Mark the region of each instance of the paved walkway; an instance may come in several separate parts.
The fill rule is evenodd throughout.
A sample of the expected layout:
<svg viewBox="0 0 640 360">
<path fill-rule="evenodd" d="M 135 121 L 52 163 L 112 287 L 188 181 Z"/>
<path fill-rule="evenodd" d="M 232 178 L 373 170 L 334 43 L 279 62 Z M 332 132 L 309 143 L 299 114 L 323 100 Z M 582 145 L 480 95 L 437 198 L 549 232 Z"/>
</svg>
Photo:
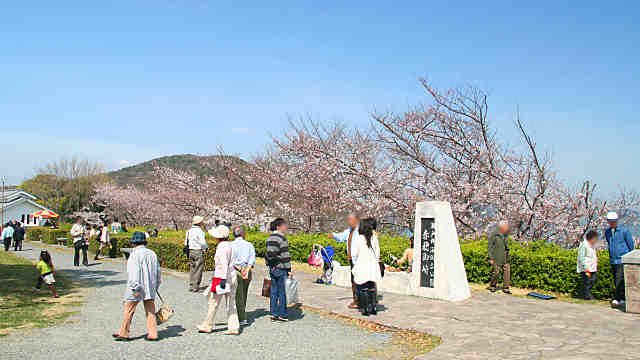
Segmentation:
<svg viewBox="0 0 640 360">
<path fill-rule="evenodd" d="M 360 350 L 383 343 L 386 339 L 310 313 L 289 324 L 271 324 L 265 310 L 267 303 L 258 296 L 266 268 L 258 266 L 251 287 L 252 296 L 248 306 L 256 320 L 240 337 L 200 336 L 192 329 L 201 320 L 206 307 L 204 297 L 186 293 L 185 274 L 166 277 L 162 288 L 178 311 L 178 315 L 166 326 L 161 327 L 163 340 L 153 347 L 140 340 L 125 345 L 112 343 L 109 338 L 111 332 L 119 327 L 121 307 L 120 301 L 123 285 L 123 263 L 106 263 L 84 270 L 68 272 L 75 277 L 89 277 L 95 286 L 84 309 L 73 324 L 64 324 L 53 328 L 34 331 L 42 345 L 35 345 L 33 338 L 0 340 L 4 347 L 3 359 L 52 358 L 50 350 L 59 351 L 65 348 L 65 354 L 114 359 L 124 357 L 131 351 L 144 354 L 143 358 L 196 358 L 204 354 L 215 355 L 215 349 L 224 349 L 231 359 L 246 358 L 242 351 L 249 351 L 254 358 L 277 358 L 276 354 L 288 354 L 288 358 L 357 358 Z M 420 359 L 609 359 L 640 359 L 640 316 L 624 313 L 601 305 L 573 304 L 556 301 L 539 301 L 479 291 L 472 293 L 472 300 L 461 305 L 415 297 L 385 294 L 382 303 L 384 310 L 370 320 L 385 325 L 416 330 L 441 336 L 444 343 Z M 356 318 L 360 317 L 358 312 L 345 308 L 350 301 L 350 289 L 314 284 L 315 274 L 296 273 L 295 277 L 300 281 L 302 301 L 305 305 Z M 69 268 L 71 256 L 54 253 L 54 260 L 58 266 Z M 144 336 L 144 324 L 141 315 L 136 315 L 134 336 Z M 23 253 L 33 258 L 37 251 Z"/>
<path fill-rule="evenodd" d="M 285 324 L 271 322 L 267 312 L 268 303 L 260 296 L 251 296 L 248 302 L 251 325 L 245 328 L 240 336 L 231 337 L 216 333 L 210 335 L 197 333 L 195 327 L 204 317 L 206 310 L 206 300 L 204 296 L 187 292 L 187 286 L 183 279 L 168 275 L 164 276 L 160 291 L 176 310 L 177 314 L 165 325 L 159 326 L 161 341 L 154 343 L 145 342 L 143 337 L 146 333 L 143 308 L 139 305 L 132 326 L 132 335 L 137 340 L 126 343 L 112 341 L 111 334 L 119 329 L 122 316 L 122 299 L 126 278 L 124 262 L 102 262 L 87 268 L 83 267 L 76 269 L 72 267 L 72 255 L 66 250 L 51 251 L 56 269 L 72 278 L 86 280 L 90 288 L 86 303 L 78 314 L 71 317 L 69 321 L 47 329 L 36 329 L 11 335 L 0 339 L 0 358 L 4 360 L 40 359 L 44 360 L 65 359 L 154 359 L 282 359 L 281 354 L 287 354 L 287 359 L 356 359 L 360 351 L 379 346 L 390 339 L 388 335 L 383 336 L 365 331 L 342 322 L 311 313 L 293 312 L 294 321 Z M 34 261 L 40 250 L 34 243 L 24 246 L 33 250 L 17 253 Z M 218 329 L 225 329 L 222 311 L 217 316 Z"/>
<path fill-rule="evenodd" d="M 640 316 L 626 313 L 598 304 L 574 304 L 557 301 L 542 301 L 479 291 L 472 293 L 471 301 L 460 304 L 392 294 L 384 294 L 383 304 L 386 310 L 369 319 L 385 325 L 415 330 L 441 336 L 443 341 L 435 350 L 418 359 L 612 359 L 640 359 Z M 297 274 L 304 285 L 303 300 L 305 305 L 321 308 L 331 312 L 357 317 L 359 313 L 346 307 L 351 298 L 351 290 L 333 286 L 317 285 L 310 283 L 316 277 L 309 274 Z"/>
</svg>

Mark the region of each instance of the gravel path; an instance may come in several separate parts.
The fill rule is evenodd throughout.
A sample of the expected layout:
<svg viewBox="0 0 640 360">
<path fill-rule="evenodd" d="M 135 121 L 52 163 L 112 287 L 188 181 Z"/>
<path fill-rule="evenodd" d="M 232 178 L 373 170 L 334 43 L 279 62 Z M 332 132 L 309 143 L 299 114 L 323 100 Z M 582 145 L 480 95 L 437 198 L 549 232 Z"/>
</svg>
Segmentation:
<svg viewBox="0 0 640 360">
<path fill-rule="evenodd" d="M 339 321 L 322 317 L 313 313 L 298 313 L 295 320 L 285 324 L 272 323 L 267 312 L 268 304 L 264 298 L 254 295 L 249 298 L 247 307 L 251 323 L 240 336 L 231 337 L 216 333 L 210 335 L 198 334 L 194 327 L 204 318 L 206 310 L 206 299 L 201 295 L 186 292 L 185 280 L 165 274 L 160 290 L 163 295 L 176 310 L 176 315 L 166 324 L 159 326 L 161 341 L 154 343 L 145 342 L 143 337 L 146 333 L 143 308 L 139 304 L 132 326 L 132 336 L 137 340 L 126 343 L 113 342 L 110 335 L 119 329 L 122 316 L 122 297 L 126 278 L 124 262 L 101 262 L 87 268 L 83 267 L 76 269 L 72 268 L 72 255 L 63 250 L 51 251 L 56 269 L 73 279 L 86 279 L 90 288 L 86 303 L 78 314 L 71 317 L 69 321 L 47 329 L 37 329 L 13 334 L 0 340 L 2 359 L 85 359 L 198 359 L 202 358 L 247 359 L 324 359 L 328 358 L 337 359 L 357 358 L 360 351 L 385 343 L 388 338 L 347 325 Z M 33 249 L 18 253 L 27 259 L 35 260 L 41 249 L 32 243 L 24 247 Z M 223 329 L 223 315 L 219 310 L 216 322 L 218 329 Z"/>
</svg>

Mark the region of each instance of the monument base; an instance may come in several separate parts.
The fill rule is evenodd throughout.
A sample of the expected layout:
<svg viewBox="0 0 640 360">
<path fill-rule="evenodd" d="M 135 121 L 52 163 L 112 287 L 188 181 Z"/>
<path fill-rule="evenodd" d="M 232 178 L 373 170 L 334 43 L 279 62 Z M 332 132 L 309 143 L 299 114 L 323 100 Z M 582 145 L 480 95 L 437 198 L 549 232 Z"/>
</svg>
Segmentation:
<svg viewBox="0 0 640 360">
<path fill-rule="evenodd" d="M 430 297 L 432 296 L 427 296 L 416 287 L 412 285 L 412 277 L 410 273 L 404 272 L 385 272 L 385 275 L 380 283 L 377 284 L 378 288 L 378 291 L 402 295 L 408 295 L 426 297 Z M 341 266 L 334 269 L 332 276 L 332 284 L 340 287 L 351 288 L 351 271 L 349 266 Z"/>
</svg>

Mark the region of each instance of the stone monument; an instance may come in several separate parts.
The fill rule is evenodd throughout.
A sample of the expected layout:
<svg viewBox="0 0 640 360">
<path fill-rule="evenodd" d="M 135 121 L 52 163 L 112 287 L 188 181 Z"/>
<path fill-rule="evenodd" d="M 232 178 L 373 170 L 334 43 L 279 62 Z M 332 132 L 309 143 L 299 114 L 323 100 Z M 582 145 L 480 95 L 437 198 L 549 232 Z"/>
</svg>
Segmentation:
<svg viewBox="0 0 640 360">
<path fill-rule="evenodd" d="M 416 203 L 414 235 L 414 255 L 411 281 L 414 295 L 450 301 L 462 301 L 470 298 L 470 292 L 456 228 L 450 204 L 442 201 L 430 201 Z"/>
<path fill-rule="evenodd" d="M 378 291 L 407 295 L 412 295 L 451 301 L 462 301 L 470 298 L 470 293 L 456 229 L 450 205 L 446 202 L 431 201 L 416 203 L 414 237 L 414 255 L 412 272 L 387 272 L 378 287 Z M 351 287 L 351 275 L 349 266 L 342 266 L 334 269 L 332 280 L 335 285 L 345 287 Z"/>
<path fill-rule="evenodd" d="M 640 250 L 634 250 L 623 256 L 622 261 L 624 267 L 625 287 L 625 296 L 626 300 L 625 307 L 625 312 L 636 313 L 640 313 Z"/>
</svg>

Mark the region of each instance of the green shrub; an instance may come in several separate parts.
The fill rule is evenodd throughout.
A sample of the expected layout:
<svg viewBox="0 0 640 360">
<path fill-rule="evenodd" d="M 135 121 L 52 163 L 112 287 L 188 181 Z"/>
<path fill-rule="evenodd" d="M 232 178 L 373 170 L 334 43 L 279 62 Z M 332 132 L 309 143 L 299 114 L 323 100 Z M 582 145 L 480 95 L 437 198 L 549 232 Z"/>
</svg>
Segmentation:
<svg viewBox="0 0 640 360">
<path fill-rule="evenodd" d="M 576 273 L 577 250 L 566 250 L 543 241 L 536 241 L 525 244 L 511 242 L 510 248 L 512 285 L 516 287 L 578 295 L 581 285 L 580 275 Z M 189 261 L 183 254 L 184 232 L 172 231 L 161 231 L 158 238 L 150 238 L 147 247 L 156 252 L 163 267 L 180 271 L 189 271 Z M 460 243 L 468 280 L 477 283 L 488 283 L 490 279 L 491 269 L 487 256 L 487 239 L 465 240 Z M 287 234 L 292 261 L 306 262 L 314 244 L 334 247 L 335 251 L 334 259 L 344 265 L 348 264 L 344 243 L 338 243 L 328 238 L 326 234 Z M 593 295 L 600 298 L 610 298 L 614 293 L 613 279 L 608 262 L 608 252 L 601 249 L 598 253 L 599 264 L 598 280 L 592 291 Z M 388 264 L 392 263 L 391 256 L 401 257 L 404 251 L 409 245 L 409 241 L 404 238 L 380 234 L 381 260 Z M 67 230 L 38 227 L 28 227 L 26 239 L 55 244 L 58 237 L 72 238 Z M 270 234 L 254 231 L 249 231 L 246 239 L 254 245 L 257 257 L 264 257 L 266 252 L 266 240 Z M 139 231 L 143 228 L 130 228 L 128 233 L 115 234 L 110 237 L 117 240 L 116 256 L 121 256 L 120 248 L 131 248 L 129 242 L 134 230 Z M 214 269 L 215 242 L 207 233 L 207 241 L 211 250 L 205 254 L 205 270 L 209 271 Z M 90 251 L 95 252 L 98 247 L 98 241 L 94 238 L 90 243 Z M 72 247 L 72 241 L 68 241 L 67 245 Z"/>
<path fill-rule="evenodd" d="M 577 250 L 566 250 L 543 241 L 536 241 L 526 244 L 522 244 L 511 242 L 510 246 L 511 270 L 511 284 L 516 287 L 573 294 L 574 296 L 580 294 L 581 284 L 580 275 L 576 272 Z M 487 251 L 487 241 L 484 239 L 476 241 L 465 241 L 461 245 L 468 281 L 478 283 L 488 283 L 491 275 L 491 266 L 488 262 Z M 598 280 L 592 291 L 593 295 L 599 298 L 609 298 L 614 294 L 613 279 L 609 265 L 608 252 L 601 250 L 598 254 Z"/>
<path fill-rule="evenodd" d="M 162 267 L 185 272 L 189 270 L 189 261 L 183 253 L 183 240 L 179 239 L 155 238 L 149 238 L 147 247 L 155 252 L 159 260 Z M 111 239 L 117 241 L 115 255 L 119 257 L 122 256 L 120 248 L 131 248 L 132 246 L 129 241 L 133 233 L 129 233 L 111 235 Z M 210 250 L 205 253 L 204 260 L 204 265 L 205 271 L 213 271 L 214 265 L 215 247 L 216 243 L 212 241 L 208 241 Z M 89 250 L 95 253 L 99 247 L 99 243 L 97 239 L 92 239 L 90 242 Z"/>
<path fill-rule="evenodd" d="M 26 240 L 31 241 L 42 241 L 43 232 L 49 228 L 41 227 L 26 227 L 26 232 L 25 234 Z"/>
</svg>

